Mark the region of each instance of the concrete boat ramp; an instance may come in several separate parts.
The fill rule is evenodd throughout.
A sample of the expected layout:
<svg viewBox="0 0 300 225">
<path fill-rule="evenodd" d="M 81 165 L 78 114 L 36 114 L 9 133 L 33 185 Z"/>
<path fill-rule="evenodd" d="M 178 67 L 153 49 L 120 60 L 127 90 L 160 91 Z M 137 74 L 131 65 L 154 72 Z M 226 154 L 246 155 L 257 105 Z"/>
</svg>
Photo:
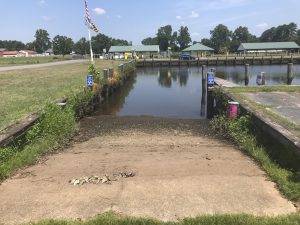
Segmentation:
<svg viewBox="0 0 300 225">
<path fill-rule="evenodd" d="M 61 218 L 86 219 L 108 211 L 113 211 L 119 214 L 140 217 L 151 217 L 166 221 L 174 221 L 186 217 L 194 217 L 206 214 L 233 214 L 242 213 L 271 216 L 292 213 L 297 211 L 292 203 L 282 197 L 273 182 L 269 181 L 266 175 L 252 159 L 242 153 L 237 147 L 215 135 L 211 129 L 207 120 L 188 120 L 168 119 L 149 117 L 130 117 L 96 116 L 83 119 L 78 135 L 63 152 L 41 159 L 39 164 L 21 171 L 0 185 L 0 224 L 17 224 L 49 218 L 56 219 Z M 100 176 L 117 174 L 133 172 L 136 176 L 114 180 L 109 183 L 92 184 L 88 183 L 76 186 L 70 184 L 69 180 L 95 175 Z"/>
</svg>

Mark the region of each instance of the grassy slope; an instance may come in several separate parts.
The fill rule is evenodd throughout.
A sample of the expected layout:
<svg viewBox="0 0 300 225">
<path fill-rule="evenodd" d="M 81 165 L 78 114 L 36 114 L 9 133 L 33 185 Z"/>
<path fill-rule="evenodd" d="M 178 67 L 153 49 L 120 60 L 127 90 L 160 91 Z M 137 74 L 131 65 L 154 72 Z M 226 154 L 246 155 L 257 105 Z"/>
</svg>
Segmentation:
<svg viewBox="0 0 300 225">
<path fill-rule="evenodd" d="M 0 58 L 0 67 L 10 66 L 21 65 L 37 64 L 42 63 L 56 62 L 59 61 L 69 60 L 72 58 L 68 56 L 63 57 L 61 56 L 47 56 L 45 57 L 24 57 L 6 58 Z"/>
<path fill-rule="evenodd" d="M 72 90 L 75 90 L 85 85 L 85 80 L 89 63 L 87 62 L 81 62 L 81 63 L 69 65 L 65 65 L 35 69 L 30 69 L 4 72 L 0 72 L 0 91 L 1 95 L 0 102 L 0 129 L 15 121 L 17 119 L 41 108 L 48 99 L 52 100 L 63 97 Z M 116 66 L 121 63 L 118 61 L 96 61 L 96 67 L 99 69 L 107 68 L 112 66 Z"/>
</svg>

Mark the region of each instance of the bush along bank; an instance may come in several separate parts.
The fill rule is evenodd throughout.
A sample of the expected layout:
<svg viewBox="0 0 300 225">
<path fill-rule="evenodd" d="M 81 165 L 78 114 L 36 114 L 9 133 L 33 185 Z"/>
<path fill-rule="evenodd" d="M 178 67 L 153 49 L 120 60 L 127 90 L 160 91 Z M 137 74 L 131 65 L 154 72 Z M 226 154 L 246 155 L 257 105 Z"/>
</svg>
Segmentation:
<svg viewBox="0 0 300 225">
<path fill-rule="evenodd" d="M 226 111 L 230 98 L 220 89 L 216 89 L 214 96 L 217 102 L 219 114 L 212 119 L 211 124 L 214 130 L 215 130 L 220 134 L 236 143 L 244 152 L 256 160 L 259 165 L 265 170 L 271 180 L 276 183 L 278 188 L 289 200 L 293 201 L 298 205 L 300 201 L 300 170 L 299 159 L 294 152 L 279 144 L 260 130 L 253 122 L 253 115 L 243 111 L 240 109 L 237 118 L 231 119 L 227 118 Z"/>
<path fill-rule="evenodd" d="M 30 130 L 15 140 L 10 144 L 4 147 L 0 148 L 0 181 L 3 181 L 18 169 L 36 163 L 40 156 L 54 152 L 68 142 L 71 137 L 75 134 L 77 127 L 77 121 L 84 116 L 89 114 L 93 111 L 96 104 L 100 102 L 104 95 L 105 90 L 109 90 L 111 93 L 122 85 L 125 80 L 132 74 L 135 69 L 135 64 L 132 62 L 119 66 L 119 69 L 108 76 L 98 71 L 93 64 L 88 68 L 88 73 L 94 76 L 94 82 L 92 88 L 84 88 L 80 91 L 70 93 L 67 97 L 67 103 L 62 105 L 56 104 L 52 102 L 47 103 L 39 113 L 39 117 L 37 121 Z"/>
</svg>

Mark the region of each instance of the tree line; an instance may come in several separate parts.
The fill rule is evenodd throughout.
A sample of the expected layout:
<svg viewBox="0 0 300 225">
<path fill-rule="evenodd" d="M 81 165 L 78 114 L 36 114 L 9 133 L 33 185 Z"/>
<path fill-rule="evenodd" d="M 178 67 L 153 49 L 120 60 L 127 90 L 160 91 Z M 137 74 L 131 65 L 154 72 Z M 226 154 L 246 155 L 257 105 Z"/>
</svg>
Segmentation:
<svg viewBox="0 0 300 225">
<path fill-rule="evenodd" d="M 296 41 L 300 46 L 300 31 L 298 28 L 296 23 L 292 23 L 288 24 L 284 24 L 277 27 L 273 27 L 264 31 L 260 37 L 256 37 L 256 36 L 250 33 L 248 28 L 244 26 L 240 26 L 233 31 L 229 30 L 229 28 L 222 24 L 217 25 L 214 29 L 210 31 L 210 38 L 204 38 L 199 41 L 194 41 L 193 44 L 198 42 L 203 44 L 214 49 L 216 53 L 236 52 L 238 48 L 241 43 L 266 42 L 277 42 Z M 155 37 L 149 37 L 144 39 L 142 43 L 146 45 L 159 45 L 162 51 L 166 51 L 170 47 L 174 51 L 182 50 L 187 47 L 191 44 L 191 40 L 189 32 L 188 27 L 182 25 L 178 32 L 172 32 L 172 25 L 168 25 L 159 28 Z"/>
<path fill-rule="evenodd" d="M 46 51 L 51 48 L 53 49 L 53 53 L 57 55 L 65 55 L 70 54 L 73 50 L 77 54 L 83 54 L 81 55 L 89 54 L 90 50 L 89 49 L 89 42 L 86 38 L 82 37 L 80 40 L 75 43 L 70 37 L 65 36 L 57 35 L 51 40 L 50 36 L 47 30 L 39 29 L 35 32 L 35 37 L 34 41 L 24 44 L 23 42 L 14 40 L 8 40 L 0 41 L 0 48 L 4 48 L 9 51 L 16 50 L 14 51 L 25 50 L 31 50 L 35 51 L 40 54 L 44 53 Z M 125 40 L 111 38 L 103 34 L 99 34 L 92 37 L 92 41 L 93 49 L 94 53 L 99 54 L 103 53 L 103 50 L 108 51 L 112 45 L 131 45 L 132 43 Z"/>
<path fill-rule="evenodd" d="M 285 24 L 265 30 L 259 38 L 249 32 L 248 28 L 244 26 L 240 26 L 233 31 L 229 30 L 227 26 L 220 24 L 210 31 L 210 38 L 204 38 L 198 41 L 194 41 L 193 44 L 198 42 L 214 49 L 216 53 L 236 52 L 241 43 L 266 42 L 277 42 L 294 41 L 300 45 L 300 30 L 295 22 L 289 24 Z M 73 51 L 78 54 L 89 54 L 89 42 L 86 38 L 82 37 L 79 41 L 75 42 L 70 37 L 57 35 L 51 40 L 47 30 L 39 29 L 36 32 L 34 41 L 25 44 L 22 42 L 13 40 L 3 41 L 0 40 L 0 48 L 4 48 L 8 50 L 21 50 L 25 49 L 29 50 L 33 50 L 39 53 L 43 53 L 52 47 L 54 54 L 66 55 Z M 192 40 L 187 26 L 181 26 L 178 31 L 173 31 L 171 24 L 158 28 L 156 35 L 153 37 L 148 37 L 141 41 L 143 45 L 159 45 L 161 51 L 166 51 L 170 48 L 174 52 L 182 50 L 186 48 L 192 44 Z M 92 37 L 92 41 L 93 49 L 96 54 L 101 54 L 105 51 L 108 51 L 111 46 L 116 45 L 132 45 L 132 42 L 125 40 L 112 38 L 103 34 L 99 34 Z"/>
</svg>

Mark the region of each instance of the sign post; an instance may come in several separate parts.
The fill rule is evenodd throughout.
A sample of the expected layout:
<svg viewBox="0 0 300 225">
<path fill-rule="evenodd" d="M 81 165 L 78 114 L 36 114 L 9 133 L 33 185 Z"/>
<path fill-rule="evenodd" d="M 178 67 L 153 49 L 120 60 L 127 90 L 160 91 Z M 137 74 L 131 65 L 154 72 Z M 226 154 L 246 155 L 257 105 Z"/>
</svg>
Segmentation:
<svg viewBox="0 0 300 225">
<path fill-rule="evenodd" d="M 87 75 L 86 82 L 86 86 L 91 89 L 92 89 L 93 85 L 93 75 Z"/>
<path fill-rule="evenodd" d="M 208 87 L 212 87 L 214 84 L 215 76 L 214 72 L 208 72 L 207 75 L 207 85 Z"/>
</svg>

